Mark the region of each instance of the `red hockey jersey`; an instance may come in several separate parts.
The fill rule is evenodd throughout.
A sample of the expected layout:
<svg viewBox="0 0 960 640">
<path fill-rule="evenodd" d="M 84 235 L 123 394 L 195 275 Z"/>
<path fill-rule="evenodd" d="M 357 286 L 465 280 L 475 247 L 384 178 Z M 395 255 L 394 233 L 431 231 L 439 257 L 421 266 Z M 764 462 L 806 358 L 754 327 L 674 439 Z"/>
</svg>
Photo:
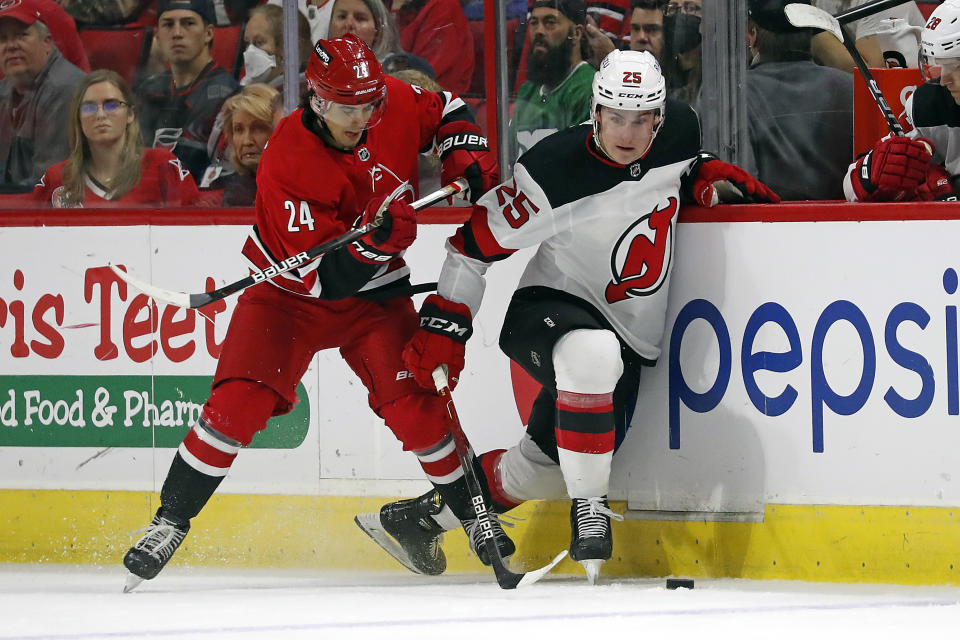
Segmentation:
<svg viewBox="0 0 960 640">
<path fill-rule="evenodd" d="M 115 199 L 100 185 L 87 177 L 85 181 L 85 197 L 80 207 L 97 208 L 176 206 L 189 206 L 199 204 L 200 193 L 191 175 L 181 165 L 179 160 L 166 149 L 145 149 L 141 156 L 141 180 L 127 194 Z M 63 170 L 68 161 L 64 161 L 48 168 L 33 191 L 33 197 L 43 206 L 58 208 L 76 206 L 64 203 Z"/>
<path fill-rule="evenodd" d="M 352 227 L 368 202 L 374 195 L 387 196 L 406 180 L 416 185 L 418 152 L 431 149 L 438 128 L 446 119 L 459 119 L 467 109 L 463 101 L 449 93 L 433 93 L 387 76 L 387 105 L 380 122 L 366 131 L 356 148 L 349 152 L 333 149 L 303 123 L 313 115 L 297 109 L 279 123 L 264 150 L 257 174 L 256 223 L 243 248 L 243 254 L 256 269 L 262 269 L 343 234 Z M 270 283 L 295 293 L 317 297 L 325 296 L 317 272 L 322 259 L 276 277 Z M 410 271 L 400 256 L 381 267 L 359 291 L 367 291 L 387 285 L 407 276 Z M 412 185 L 404 198 L 411 203 L 416 195 Z"/>
</svg>

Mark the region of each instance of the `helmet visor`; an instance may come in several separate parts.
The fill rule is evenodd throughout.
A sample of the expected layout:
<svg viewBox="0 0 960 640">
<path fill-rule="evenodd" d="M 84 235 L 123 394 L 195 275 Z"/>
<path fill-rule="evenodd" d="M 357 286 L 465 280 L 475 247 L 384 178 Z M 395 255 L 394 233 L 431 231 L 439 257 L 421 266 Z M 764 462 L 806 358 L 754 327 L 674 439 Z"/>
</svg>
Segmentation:
<svg viewBox="0 0 960 640">
<path fill-rule="evenodd" d="M 376 99 L 370 102 L 361 104 L 345 104 L 313 96 L 311 102 L 313 109 L 317 115 L 336 127 L 346 129 L 368 129 L 377 125 L 380 121 L 385 110 L 386 102 L 386 92 L 384 91 Z"/>
<path fill-rule="evenodd" d="M 944 76 L 948 76 L 954 74 L 960 67 L 960 58 L 938 58 L 922 53 L 920 53 L 919 65 L 925 81 L 930 83 L 939 84 Z"/>
</svg>

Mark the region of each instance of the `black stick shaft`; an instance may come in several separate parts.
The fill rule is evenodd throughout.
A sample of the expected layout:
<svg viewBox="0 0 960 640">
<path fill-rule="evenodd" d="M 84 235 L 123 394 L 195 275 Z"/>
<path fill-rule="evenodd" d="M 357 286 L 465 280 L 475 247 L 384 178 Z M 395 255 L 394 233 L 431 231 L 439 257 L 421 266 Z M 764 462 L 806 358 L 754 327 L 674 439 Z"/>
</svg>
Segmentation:
<svg viewBox="0 0 960 640">
<path fill-rule="evenodd" d="M 850 9 L 835 16 L 838 21 L 842 24 L 846 24 L 905 3 L 910 0 L 875 0 L 875 1 Z"/>
</svg>

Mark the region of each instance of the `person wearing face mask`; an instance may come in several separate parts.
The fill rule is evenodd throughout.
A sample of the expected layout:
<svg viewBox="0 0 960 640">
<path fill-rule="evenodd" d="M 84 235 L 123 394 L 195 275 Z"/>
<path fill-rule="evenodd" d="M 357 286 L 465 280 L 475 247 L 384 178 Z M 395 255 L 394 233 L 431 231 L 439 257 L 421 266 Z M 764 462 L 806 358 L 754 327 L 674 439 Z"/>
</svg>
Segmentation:
<svg viewBox="0 0 960 640">
<path fill-rule="evenodd" d="M 283 107 L 275 100 L 280 93 L 267 84 L 256 83 L 248 85 L 225 102 L 223 108 L 225 137 L 229 142 L 227 158 L 233 171 L 219 173 L 206 188 L 223 191 L 221 205 L 227 207 L 254 206 L 257 188 L 256 181 L 257 171 L 264 148 L 274 129 L 275 109 Z"/>
<path fill-rule="evenodd" d="M 664 71 L 667 81 L 667 90 L 669 96 L 696 106 L 702 79 L 701 62 L 701 50 L 702 36 L 701 32 L 702 8 L 702 0 L 671 0 L 664 9 L 664 28 L 666 52 L 663 57 Z"/>
<path fill-rule="evenodd" d="M 76 89 L 70 108 L 67 130 L 70 158 L 48 168 L 33 191 L 33 198 L 40 206 L 58 208 L 94 208 L 183 206 L 199 204 L 200 195 L 192 177 L 182 167 L 178 159 L 166 149 L 143 149 L 140 138 L 139 124 L 135 109 L 133 92 L 122 77 L 110 70 L 97 70 L 86 76 Z"/>
<path fill-rule="evenodd" d="M 244 32 L 244 40 L 247 45 L 243 55 L 244 63 L 244 74 L 240 81 L 240 86 L 249 86 L 255 83 L 267 84 L 282 95 L 284 79 L 283 74 L 283 11 L 278 5 L 259 5 L 251 10 Z M 226 120 L 229 112 L 225 102 L 217 116 L 207 142 L 207 152 L 210 160 L 199 181 L 200 189 L 217 189 L 219 181 L 235 174 L 237 168 L 230 160 L 231 138 Z M 301 94 L 305 89 L 305 77 L 303 73 L 311 52 L 309 25 L 301 12 L 298 16 L 298 34 L 300 69 L 299 84 Z"/>
<path fill-rule="evenodd" d="M 284 44 L 283 39 L 283 11 L 278 5 L 258 5 L 252 10 L 244 29 L 244 41 L 246 48 L 243 53 L 244 67 L 240 84 L 244 86 L 253 83 L 267 83 L 281 91 L 283 83 Z M 306 19 L 302 14 L 298 14 L 298 45 L 301 74 L 305 70 L 311 49 L 310 30 Z M 301 75 L 301 86 L 304 81 Z"/>
</svg>

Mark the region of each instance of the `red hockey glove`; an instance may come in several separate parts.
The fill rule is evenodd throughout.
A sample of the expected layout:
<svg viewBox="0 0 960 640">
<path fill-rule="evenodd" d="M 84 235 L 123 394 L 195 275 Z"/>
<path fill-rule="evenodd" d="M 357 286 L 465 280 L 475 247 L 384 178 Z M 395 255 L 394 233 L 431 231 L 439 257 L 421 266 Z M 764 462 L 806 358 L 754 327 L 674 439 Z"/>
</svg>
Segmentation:
<svg viewBox="0 0 960 640">
<path fill-rule="evenodd" d="M 914 192 L 914 199 L 921 201 L 957 201 L 957 195 L 954 191 L 950 175 L 945 168 L 935 164 L 929 164 L 927 174 L 925 181 L 918 186 Z"/>
<path fill-rule="evenodd" d="M 762 183 L 740 167 L 720 160 L 709 154 L 702 154 L 700 164 L 694 179 L 693 188 L 693 195 L 696 202 L 702 206 L 711 207 L 721 202 L 715 182 L 729 181 L 742 195 L 742 201 L 755 203 L 760 202 L 766 202 L 775 203 L 780 202 L 779 196 Z"/>
<path fill-rule="evenodd" d="M 451 390 L 455 387 L 464 365 L 465 343 L 473 333 L 470 308 L 466 305 L 448 300 L 436 294 L 432 294 L 426 298 L 420 312 L 420 328 L 406 345 L 402 355 L 406 367 L 413 375 L 416 381 L 425 388 L 435 389 L 432 373 L 438 366 L 446 365 L 448 369 L 449 386 Z"/>
<path fill-rule="evenodd" d="M 850 176 L 850 181 L 857 200 L 867 202 L 898 201 L 907 197 L 925 181 L 933 147 L 931 142 L 920 137 L 915 140 L 902 136 L 892 136 L 880 140 L 871 151 L 860 157 L 856 162 Z"/>
<path fill-rule="evenodd" d="M 349 249 L 354 257 L 362 262 L 375 263 L 387 262 L 412 244 L 417 235 L 416 211 L 409 204 L 394 199 L 383 213 L 383 217 L 379 229 L 368 235 L 357 239 L 350 245 Z M 358 226 L 372 222 L 385 197 L 376 196 L 368 202 L 362 215 L 358 222 Z"/>
<path fill-rule="evenodd" d="M 468 121 L 455 121 L 441 126 L 437 133 L 438 152 L 442 161 L 441 184 L 446 185 L 461 177 L 467 178 L 469 186 L 469 200 L 473 204 L 487 191 L 499 184 L 499 175 L 496 157 L 489 151 L 487 139 L 476 124 Z"/>
</svg>

